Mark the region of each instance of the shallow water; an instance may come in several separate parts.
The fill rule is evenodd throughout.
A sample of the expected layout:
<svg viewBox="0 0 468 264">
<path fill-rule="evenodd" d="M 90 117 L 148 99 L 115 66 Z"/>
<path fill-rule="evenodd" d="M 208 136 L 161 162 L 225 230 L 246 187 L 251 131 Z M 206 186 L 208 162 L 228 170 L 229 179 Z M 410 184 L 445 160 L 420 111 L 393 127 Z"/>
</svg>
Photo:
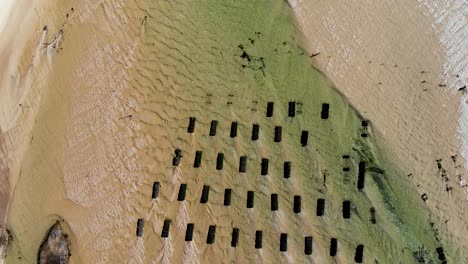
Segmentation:
<svg viewBox="0 0 468 264">
<path fill-rule="evenodd" d="M 433 258 L 436 243 L 427 224 L 417 223 L 428 215 L 416 194 L 402 188 L 407 183 L 381 154 L 373 137 L 361 138 L 361 118 L 312 65 L 302 47 L 286 2 L 261 0 L 226 3 L 207 1 L 103 1 L 74 3 L 75 12 L 64 32 L 63 50 L 51 60 L 52 70 L 33 132 L 33 136 L 15 192 L 8 220 L 16 238 L 8 261 L 33 262 L 45 231 L 58 215 L 68 223 L 72 242 L 72 263 L 120 263 L 124 260 L 135 263 L 171 263 L 246 262 L 253 261 L 271 263 L 279 259 L 286 263 L 311 261 L 317 263 L 332 261 L 328 254 L 330 237 L 338 237 L 340 245 L 337 263 L 345 263 L 352 259 L 357 243 L 366 245 L 365 263 L 375 258 L 381 263 L 413 260 L 411 251 L 421 245 L 427 246 Z M 385 176 L 368 172 L 364 193 L 356 189 L 357 163 L 363 159 L 371 166 L 386 168 Z M 341 218 L 341 204 L 344 199 L 350 199 L 356 208 L 350 221 Z M 343 181 L 342 158 L 344 154 L 350 154 L 351 182 Z M 304 256 L 304 236 L 314 236 L 313 257 Z M 315 216 L 317 198 L 326 198 L 326 214 L 322 217 Z M 195 223 L 194 241 L 184 242 L 185 227 L 188 222 Z M 288 254 L 279 252 L 279 233 L 288 233 Z M 230 245 L 232 227 L 240 228 L 239 246 L 233 250 Z M 137 218 L 146 218 L 143 238 L 135 238 Z M 302 196 L 302 212 L 295 216 L 292 208 L 294 195 Z M 379 224 L 370 225 L 368 212 L 371 206 L 378 208 Z M 279 212 L 270 211 L 270 193 L 279 194 Z M 187 183 L 186 202 L 177 202 L 179 183 Z M 215 244 L 205 244 L 209 225 L 216 225 Z M 254 249 L 255 230 L 263 230 L 263 249 Z M 292 173 L 290 179 L 283 179 L 283 161 L 292 161 Z M 223 206 L 224 188 L 233 189 L 231 207 Z M 246 210 L 246 191 L 255 191 L 254 208 Z M 178 168 L 172 166 L 173 152 L 180 147 L 183 156 Z M 207 204 L 199 203 L 203 185 L 211 185 Z M 268 176 L 260 176 L 261 158 L 270 159 Z M 161 183 L 159 198 L 152 202 L 151 193 L 154 180 Z M 260 125 L 260 136 L 258 142 L 250 139 L 253 122 Z M 326 120 L 320 118 L 322 103 L 330 103 L 330 118 Z M 161 238 L 164 219 L 172 219 L 168 238 Z M 201 168 L 192 167 L 196 150 L 203 150 Z M 216 158 L 220 151 L 225 157 L 223 171 L 215 170 Z M 275 102 L 274 116 L 268 119 L 265 115 L 267 101 Z M 282 126 L 282 142 L 273 142 L 274 126 Z M 309 142 L 305 148 L 300 145 L 301 130 L 309 130 Z M 188 119 L 193 116 L 197 118 L 195 133 L 187 133 Z M 239 174 L 239 158 L 247 155 L 247 172 Z M 228 137 L 232 121 L 239 123 L 237 138 Z M 288 117 L 289 101 L 296 101 L 296 117 Z M 218 120 L 216 136 L 208 136 L 211 120 Z"/>
</svg>

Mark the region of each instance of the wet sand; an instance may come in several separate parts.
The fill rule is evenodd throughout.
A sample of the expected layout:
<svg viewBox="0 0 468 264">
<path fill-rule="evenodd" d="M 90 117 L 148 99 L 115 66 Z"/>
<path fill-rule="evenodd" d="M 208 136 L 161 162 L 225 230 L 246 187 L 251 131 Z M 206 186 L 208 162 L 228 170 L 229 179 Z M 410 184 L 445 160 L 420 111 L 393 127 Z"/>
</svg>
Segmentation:
<svg viewBox="0 0 468 264">
<path fill-rule="evenodd" d="M 468 248 L 466 221 L 468 217 L 468 190 L 466 183 L 468 177 L 462 150 L 462 138 L 466 136 L 466 131 L 459 131 L 459 122 L 464 122 L 459 111 L 462 92 L 455 92 L 453 85 L 461 85 L 464 81 L 454 76 L 463 72 L 446 72 L 447 55 L 436 31 L 432 28 L 433 18 L 425 15 L 426 10 L 415 1 L 407 1 L 403 3 L 366 1 L 346 4 L 315 1 L 289 1 L 295 12 L 298 25 L 304 33 L 308 51 L 312 54 L 321 53 L 313 57 L 314 64 L 335 82 L 336 86 L 363 115 L 371 121 L 388 151 L 410 178 L 421 195 L 425 193 L 429 196 L 428 204 L 436 217 L 445 222 L 450 234 L 448 240 L 463 244 Z M 436 161 L 441 160 L 441 169 Z M 460 54 L 465 52 L 461 47 Z"/>
<path fill-rule="evenodd" d="M 14 240 L 6 259 L 12 263 L 29 263 L 35 260 L 38 248 L 45 233 L 59 216 L 66 221 L 71 240 L 71 263 L 147 263 L 210 262 L 220 260 L 252 261 L 270 263 L 274 261 L 321 263 L 333 260 L 328 255 L 330 237 L 338 237 L 340 247 L 336 262 L 346 263 L 353 258 L 356 245 L 362 242 L 366 247 L 365 262 L 377 259 L 382 263 L 393 263 L 397 260 L 413 260 L 412 252 L 422 245 L 428 249 L 428 256 L 436 260 L 435 247 L 440 245 L 429 223 L 433 220 L 405 173 L 394 165 L 401 165 L 380 148 L 380 140 L 386 140 L 379 123 L 373 120 L 369 138 L 361 138 L 361 117 L 334 88 L 330 81 L 312 67 L 299 34 L 294 30 L 291 12 L 281 0 L 272 5 L 265 1 L 224 4 L 205 1 L 171 2 L 138 1 L 130 3 L 111 1 L 66 1 L 58 5 L 50 4 L 38 9 L 40 14 L 53 14 L 36 22 L 34 33 L 22 53 L 24 65 L 35 65 L 31 80 L 20 100 L 16 111 L 4 115 L 1 127 L 10 127 L 5 133 L 11 142 L 5 151 L 16 161 L 9 163 L 14 192 L 7 225 L 13 231 Z M 368 172 L 365 192 L 356 191 L 357 163 L 365 159 L 371 168 L 384 168 L 385 176 L 378 170 Z M 35 53 L 33 43 L 42 38 L 49 43 L 59 35 L 62 44 Z M 341 219 L 341 202 L 349 198 L 355 207 L 351 221 Z M 314 236 L 314 254 L 309 258 L 302 253 L 305 233 Z M 458 250 L 459 240 L 452 246 L 443 244 L 451 260 L 463 259 L 463 254 Z M 295 118 L 287 117 L 287 106 L 290 99 L 302 103 Z M 282 167 L 285 160 L 293 161 L 293 174 L 290 180 L 282 179 Z M 303 211 L 298 216 L 292 213 L 293 195 L 302 195 Z M 325 217 L 314 216 L 317 198 L 327 199 Z M 231 227 L 240 227 L 239 248 L 230 248 Z M 194 243 L 184 242 L 185 226 L 191 222 L 195 224 Z M 288 232 L 288 253 L 279 253 L 279 233 Z M 253 242 L 256 230 L 264 230 L 263 250 L 254 249 Z M 269 210 L 271 193 L 279 193 L 280 211 L 274 213 Z M 320 120 L 321 104 L 325 102 L 332 104 L 330 120 Z M 217 225 L 215 244 L 206 245 L 208 225 Z M 175 201 L 180 183 L 187 183 L 187 197 L 185 202 Z M 273 130 L 276 125 L 283 125 L 283 143 L 273 143 Z M 259 170 L 261 157 L 270 158 L 269 174 L 261 177 Z M 224 152 L 226 159 L 223 171 L 214 170 L 217 152 Z M 143 238 L 134 236 L 138 217 L 146 219 Z M 176 148 L 181 148 L 183 155 L 179 168 L 172 167 L 172 156 Z M 232 206 L 221 205 L 225 188 L 233 188 Z M 195 150 L 204 150 L 201 168 L 192 168 Z M 155 202 L 150 199 L 154 180 L 161 182 L 160 196 Z M 200 204 L 201 189 L 207 184 L 211 186 L 208 204 Z M 172 219 L 169 238 L 160 238 L 164 219 Z M 252 123 L 260 124 L 260 138 L 257 143 L 250 140 Z M 310 131 L 309 147 L 300 147 L 299 136 L 302 130 Z M 275 114 L 270 120 L 265 117 L 266 101 L 275 101 Z M 228 136 L 232 121 L 239 121 L 239 136 L 233 140 Z M 197 116 L 196 133 L 186 133 L 189 116 Z M 255 191 L 254 209 L 245 209 L 247 191 Z M 212 119 L 220 121 L 216 137 L 207 136 Z M 247 173 L 238 173 L 239 157 L 247 155 Z M 349 175 L 343 172 L 342 154 L 350 154 Z M 377 209 L 377 225 L 369 224 L 371 206 Z M 41 31 L 44 24 L 48 25 L 47 32 Z"/>
</svg>

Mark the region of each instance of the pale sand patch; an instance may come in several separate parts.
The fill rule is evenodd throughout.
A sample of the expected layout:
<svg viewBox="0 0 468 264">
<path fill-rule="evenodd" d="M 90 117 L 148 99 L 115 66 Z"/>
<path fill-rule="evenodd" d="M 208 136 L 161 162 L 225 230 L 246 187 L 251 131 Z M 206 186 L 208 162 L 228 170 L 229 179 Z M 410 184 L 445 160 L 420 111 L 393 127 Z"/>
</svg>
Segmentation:
<svg viewBox="0 0 468 264">
<path fill-rule="evenodd" d="M 450 240 L 454 239 L 466 247 L 468 231 L 465 227 L 468 214 L 464 188 L 459 185 L 459 177 L 466 177 L 461 156 L 453 163 L 450 156 L 459 154 L 461 145 L 458 133 L 458 108 L 460 96 L 441 87 L 449 82 L 444 75 L 444 64 L 446 60 L 443 50 L 428 18 L 423 16 L 418 9 L 416 1 L 379 1 L 339 2 L 290 0 L 300 28 L 304 32 L 308 51 L 312 54 L 321 53 L 313 58 L 316 65 L 335 83 L 337 87 L 362 114 L 372 122 L 373 126 L 382 136 L 389 150 L 412 177 L 421 194 L 428 193 L 429 199 L 428 204 L 441 221 L 450 219 L 446 224 L 450 234 Z M 442 180 L 436 164 L 436 159 L 441 159 L 448 176 L 448 186 L 453 188 L 451 193 L 446 192 L 446 183 Z"/>
<path fill-rule="evenodd" d="M 4 0 L 0 1 L 0 32 L 2 32 L 8 19 L 10 15 L 10 12 L 12 7 L 15 2 L 14 0 Z"/>
</svg>

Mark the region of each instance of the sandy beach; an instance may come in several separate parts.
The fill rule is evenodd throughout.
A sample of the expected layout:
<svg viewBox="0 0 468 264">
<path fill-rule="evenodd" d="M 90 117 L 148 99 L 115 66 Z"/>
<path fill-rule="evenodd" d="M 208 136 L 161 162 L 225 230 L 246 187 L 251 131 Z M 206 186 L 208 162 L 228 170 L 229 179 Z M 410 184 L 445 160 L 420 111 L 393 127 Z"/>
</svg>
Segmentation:
<svg viewBox="0 0 468 264">
<path fill-rule="evenodd" d="M 30 263 L 36 260 L 39 247 L 48 229 L 59 219 L 71 243 L 71 263 L 205 263 L 219 260 L 270 263 L 278 260 L 284 263 L 350 263 L 359 244 L 365 245 L 364 262 L 395 263 L 399 261 L 414 261 L 416 254 L 428 261 L 437 259 L 436 248 L 444 248 L 448 259 L 454 263 L 467 260 L 468 248 L 466 166 L 465 92 L 456 90 L 466 84 L 466 62 L 459 58 L 467 52 L 462 36 L 467 23 L 445 30 L 451 13 L 437 13 L 431 1 L 336 3 L 316 1 L 247 1 L 225 4 L 191 0 L 186 2 L 122 1 L 19 1 L 3 1 L 0 10 L 0 58 L 7 63 L 0 70 L 0 203 L 1 228 L 8 228 L 12 237 L 6 255 L 6 263 Z M 356 179 L 363 161 L 367 164 L 365 191 L 356 189 Z M 312 256 L 304 255 L 304 236 L 314 237 Z M 351 220 L 341 217 L 344 200 L 353 204 Z M 329 248 L 331 238 L 338 238 L 339 248 L 337 257 L 330 257 Z M 233 249 L 230 245 L 233 227 L 240 230 L 239 246 Z M 280 209 L 273 213 L 270 209 L 270 194 L 278 194 Z M 322 216 L 315 215 L 318 199 L 326 199 L 326 213 Z M 293 162 L 292 179 L 283 178 L 283 163 Z M 288 251 L 279 252 L 278 238 L 287 232 Z M 272 118 L 265 118 L 266 102 L 275 102 L 275 113 Z M 216 226 L 216 242 L 207 243 L 208 226 Z M 263 249 L 253 248 L 258 230 L 263 230 Z M 145 219 L 143 237 L 135 237 L 136 222 Z M 192 243 L 184 240 L 189 222 L 195 225 Z M 301 196 L 302 212 L 293 214 L 294 196 Z M 228 207 L 222 204 L 226 189 L 232 189 L 232 204 Z M 171 220 L 169 238 L 161 238 L 164 220 Z M 182 151 L 181 163 L 177 167 L 172 164 L 175 148 Z M 154 181 L 161 184 L 158 199 L 150 199 Z M 189 117 L 196 117 L 195 133 L 186 133 Z M 185 201 L 179 201 L 178 194 L 181 184 L 188 184 Z M 199 202 L 204 186 L 210 186 L 208 203 Z M 260 136 L 256 142 L 251 137 L 253 123 L 260 126 Z M 466 10 L 466 5 L 451 1 L 449 11 Z M 298 142 L 302 131 L 308 131 L 309 144 L 303 146 Z M 249 191 L 254 193 L 254 207 L 246 209 L 246 198 Z M 194 169 L 195 151 L 202 151 L 201 166 Z M 288 116 L 288 102 L 296 102 L 295 118 Z M 269 159 L 269 172 L 260 176 L 260 164 Z M 239 160 L 246 156 L 247 172 L 239 173 Z M 278 125 L 283 129 L 281 143 L 273 141 Z M 449 31 L 459 34 L 457 43 L 447 42 Z M 322 118 L 324 102 L 331 107 L 329 119 Z M 224 168 L 217 170 L 218 153 L 224 153 Z M 229 136 L 233 121 L 238 123 L 238 136 Z M 210 136 L 213 119 L 217 121 L 217 132 Z M 362 120 L 371 123 L 367 131 Z"/>
<path fill-rule="evenodd" d="M 387 148 L 411 178 L 421 195 L 425 193 L 431 198 L 428 202 L 435 214 L 445 221 L 451 219 L 446 223 L 452 238 L 467 246 L 466 238 L 468 230 L 465 223 L 468 216 L 467 171 L 465 151 L 467 132 L 464 128 L 466 121 L 464 93 L 456 90 L 467 83 L 465 60 L 454 58 L 438 38 L 443 37 L 433 27 L 433 17 L 427 15 L 426 5 L 435 13 L 436 8 L 427 0 L 422 7 L 415 1 L 408 1 L 404 3 L 367 1 L 347 4 L 337 3 L 332 4 L 318 1 L 290 1 L 296 15 L 298 24 L 304 33 L 310 54 L 321 53 L 313 58 L 314 62 L 326 75 L 330 77 L 336 86 L 364 116 L 370 120 L 384 141 Z M 457 56 L 466 56 L 466 40 L 457 36 L 451 49 L 458 49 Z M 449 181 L 436 180 L 441 177 L 436 160 L 440 160 L 448 174 Z M 466 3 L 461 5 L 453 5 L 452 12 L 466 10 Z M 466 20 L 463 26 L 458 26 L 460 34 L 467 31 Z M 455 65 L 448 66 L 449 61 L 455 59 Z M 449 4 L 443 6 L 450 10 Z M 446 191 L 450 186 L 452 191 Z"/>
</svg>

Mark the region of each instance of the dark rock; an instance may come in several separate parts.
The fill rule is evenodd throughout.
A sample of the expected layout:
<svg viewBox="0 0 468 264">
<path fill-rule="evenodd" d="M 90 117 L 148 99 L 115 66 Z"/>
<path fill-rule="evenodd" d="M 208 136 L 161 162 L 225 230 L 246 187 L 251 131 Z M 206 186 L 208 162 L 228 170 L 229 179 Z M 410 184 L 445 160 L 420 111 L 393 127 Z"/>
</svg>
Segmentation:
<svg viewBox="0 0 468 264">
<path fill-rule="evenodd" d="M 10 231 L 2 226 L 0 226 L 0 249 L 4 248 L 3 249 L 3 252 L 1 252 L 0 253 L 0 259 L 2 259 L 5 257 L 8 247 L 11 243 L 13 239 L 11 234 Z M 4 254 L 2 255 L 1 255 L 2 253 Z"/>
<path fill-rule="evenodd" d="M 65 264 L 69 263 L 70 251 L 70 243 L 67 235 L 63 231 L 59 221 L 57 221 L 49 230 L 41 245 L 39 249 L 38 256 L 38 264 Z"/>
</svg>

